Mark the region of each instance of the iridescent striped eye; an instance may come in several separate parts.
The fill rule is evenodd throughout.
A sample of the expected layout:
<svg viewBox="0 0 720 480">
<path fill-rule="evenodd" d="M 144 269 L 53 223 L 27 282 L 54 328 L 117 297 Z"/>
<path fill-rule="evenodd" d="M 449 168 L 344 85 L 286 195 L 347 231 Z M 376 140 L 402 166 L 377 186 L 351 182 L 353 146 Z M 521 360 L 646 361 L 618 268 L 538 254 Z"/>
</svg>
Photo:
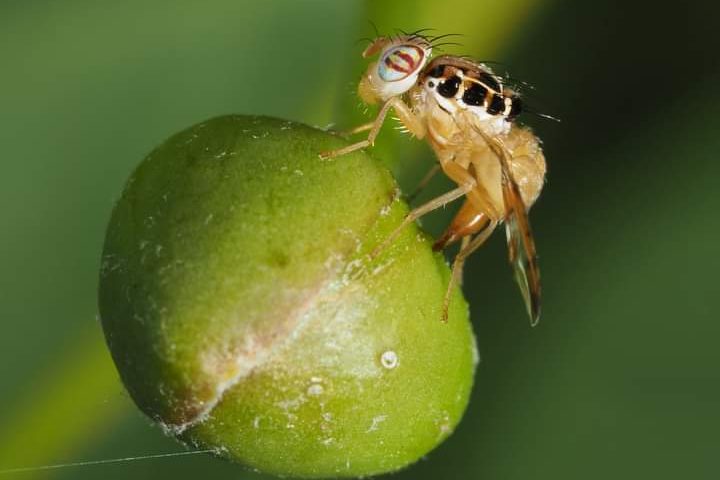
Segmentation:
<svg viewBox="0 0 720 480">
<path fill-rule="evenodd" d="M 414 45 L 401 45 L 391 48 L 385 52 L 380 60 L 378 68 L 378 74 L 381 79 L 387 82 L 393 82 L 402 80 L 417 72 L 424 65 L 425 55 L 425 51 L 419 47 Z"/>
</svg>

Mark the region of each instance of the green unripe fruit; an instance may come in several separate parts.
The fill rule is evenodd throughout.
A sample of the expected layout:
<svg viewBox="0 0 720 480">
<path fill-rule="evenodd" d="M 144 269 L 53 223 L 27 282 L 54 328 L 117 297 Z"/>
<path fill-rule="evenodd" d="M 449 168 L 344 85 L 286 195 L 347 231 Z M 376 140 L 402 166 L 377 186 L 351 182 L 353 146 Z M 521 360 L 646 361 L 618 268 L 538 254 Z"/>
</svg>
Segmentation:
<svg viewBox="0 0 720 480">
<path fill-rule="evenodd" d="M 336 136 L 299 124 L 265 117 L 224 116 L 196 125 L 170 138 L 148 156 L 134 172 L 114 210 L 107 232 L 100 282 L 100 311 L 107 342 L 124 384 L 139 408 L 185 442 L 215 450 L 219 455 L 265 472 L 302 477 L 361 476 L 396 470 L 420 458 L 451 433 L 466 407 L 477 357 L 466 305 L 460 294 L 454 292 L 447 323 L 441 323 L 441 305 L 450 272 L 441 256 L 431 252 L 430 241 L 412 225 L 378 259 L 369 262 L 367 254 L 401 222 L 407 210 L 388 171 L 362 151 L 323 161 L 317 153 L 347 144 Z"/>
</svg>

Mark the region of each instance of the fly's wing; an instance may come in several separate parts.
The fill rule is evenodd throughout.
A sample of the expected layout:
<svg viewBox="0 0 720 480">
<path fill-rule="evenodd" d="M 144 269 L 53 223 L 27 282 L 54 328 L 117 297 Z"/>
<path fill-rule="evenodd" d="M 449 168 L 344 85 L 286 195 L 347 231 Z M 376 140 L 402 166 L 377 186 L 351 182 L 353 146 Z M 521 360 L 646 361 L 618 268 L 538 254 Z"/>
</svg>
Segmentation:
<svg viewBox="0 0 720 480">
<path fill-rule="evenodd" d="M 508 164 L 505 148 L 499 144 L 498 148 L 503 151 L 498 152 L 502 170 L 502 187 L 504 202 L 507 210 L 505 219 L 509 256 L 509 260 L 514 270 L 515 278 L 523 296 L 532 326 L 537 325 L 540 316 L 541 306 L 541 291 L 540 276 L 535 245 L 525 205 L 521 196 L 519 188 L 513 177 Z"/>
<path fill-rule="evenodd" d="M 501 178 L 503 197 L 506 210 L 506 216 L 505 221 L 510 263 L 514 270 L 514 275 L 523 296 L 532 326 L 536 326 L 540 318 L 541 304 L 541 292 L 540 275 L 535 246 L 525 204 L 521 196 L 520 189 L 513 177 L 509 164 L 510 155 L 502 142 L 487 135 L 477 121 L 475 116 L 463 117 L 485 141 L 488 146 L 497 156 L 501 166 Z"/>
</svg>

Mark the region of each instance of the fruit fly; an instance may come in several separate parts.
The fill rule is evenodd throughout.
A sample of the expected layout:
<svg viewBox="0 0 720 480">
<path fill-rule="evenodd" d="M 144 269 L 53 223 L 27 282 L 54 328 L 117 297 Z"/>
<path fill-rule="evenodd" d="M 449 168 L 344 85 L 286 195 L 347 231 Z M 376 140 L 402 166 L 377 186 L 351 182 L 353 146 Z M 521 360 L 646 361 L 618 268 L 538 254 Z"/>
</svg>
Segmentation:
<svg viewBox="0 0 720 480">
<path fill-rule="evenodd" d="M 465 259 L 484 243 L 499 224 L 505 223 L 510 261 L 533 327 L 538 322 L 541 308 L 541 287 L 535 247 L 527 212 L 539 195 L 544 182 L 546 166 L 539 140 L 528 128 L 514 122 L 522 107 L 520 97 L 485 65 L 464 57 L 445 55 L 430 59 L 434 41 L 441 37 L 427 37 L 417 33 L 377 38 L 362 52 L 364 59 L 378 54 L 378 59 L 369 65 L 358 86 L 358 94 L 366 104 L 381 104 L 376 119 L 349 132 L 370 131 L 367 139 L 333 151 L 321 153 L 321 158 L 330 158 L 372 145 L 391 108 L 405 128 L 418 139 L 426 138 L 436 155 L 441 169 L 458 187 L 412 210 L 397 229 L 370 255 L 375 256 L 398 236 L 403 228 L 423 215 L 464 196 L 465 201 L 444 233 L 432 247 L 437 251 L 459 241 L 462 245 L 452 264 L 452 272 L 442 308 L 442 320 L 447 321 L 450 293 L 460 280 Z"/>
</svg>

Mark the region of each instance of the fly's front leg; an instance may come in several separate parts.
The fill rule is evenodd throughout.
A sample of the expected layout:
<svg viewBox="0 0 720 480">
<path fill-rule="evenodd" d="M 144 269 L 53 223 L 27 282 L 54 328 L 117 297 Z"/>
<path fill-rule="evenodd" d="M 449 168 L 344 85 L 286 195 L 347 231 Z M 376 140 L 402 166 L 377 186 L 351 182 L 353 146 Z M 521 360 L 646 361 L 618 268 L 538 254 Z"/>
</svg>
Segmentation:
<svg viewBox="0 0 720 480">
<path fill-rule="evenodd" d="M 381 108 L 374 122 L 358 127 L 362 130 L 368 125 L 370 125 L 370 132 L 367 139 L 347 146 L 339 149 L 320 153 L 320 159 L 327 159 L 339 156 L 373 145 L 376 137 L 382 125 L 389 110 L 392 106 L 391 101 L 387 101 Z"/>
<path fill-rule="evenodd" d="M 347 146 L 339 149 L 320 153 L 320 159 L 327 159 L 346 154 L 356 150 L 368 147 L 373 145 L 378 134 L 390 109 L 394 108 L 399 118 L 408 129 L 416 136 L 420 138 L 424 137 L 425 130 L 424 126 L 407 105 L 399 98 L 393 97 L 382 106 L 375 120 L 371 123 L 366 124 L 356 128 L 353 133 L 358 133 L 359 131 L 370 130 L 370 132 L 367 139 Z"/>
<path fill-rule="evenodd" d="M 372 129 L 374 125 L 375 121 L 373 121 L 361 125 L 346 131 L 340 132 L 340 136 L 347 137 L 359 133 L 367 131 Z"/>
<path fill-rule="evenodd" d="M 374 125 L 375 121 L 371 121 L 348 130 L 344 130 L 340 131 L 329 127 L 325 130 L 328 132 L 346 139 L 351 136 L 360 133 L 370 130 Z"/>
<path fill-rule="evenodd" d="M 415 138 L 422 139 L 426 134 L 426 127 L 424 122 L 412 111 L 408 105 L 404 103 L 399 97 L 394 97 L 388 102 L 391 102 L 397 116 L 397 118 Z"/>
</svg>

